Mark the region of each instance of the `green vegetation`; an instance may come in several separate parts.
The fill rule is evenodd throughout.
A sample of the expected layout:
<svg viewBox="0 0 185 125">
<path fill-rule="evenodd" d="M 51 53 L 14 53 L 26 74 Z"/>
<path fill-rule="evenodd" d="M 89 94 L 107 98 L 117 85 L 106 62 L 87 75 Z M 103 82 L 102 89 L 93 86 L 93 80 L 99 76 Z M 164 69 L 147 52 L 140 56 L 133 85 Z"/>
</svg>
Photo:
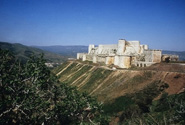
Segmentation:
<svg viewBox="0 0 185 125">
<path fill-rule="evenodd" d="M 168 84 L 164 83 L 161 83 L 161 81 L 155 81 L 148 86 L 142 90 L 138 92 L 133 94 L 132 96 L 132 100 L 133 98 L 143 112 L 149 112 L 149 106 L 152 102 L 154 99 L 155 98 L 159 95 L 167 88 L 168 88 Z M 160 85 L 161 84 L 163 85 Z"/>
<path fill-rule="evenodd" d="M 76 71 L 76 73 L 71 77 L 65 81 L 65 83 L 70 84 L 71 83 L 78 78 L 83 74 L 87 72 L 88 70 L 92 68 L 92 66 L 83 66 L 80 70 Z"/>
<path fill-rule="evenodd" d="M 169 86 L 164 86 L 167 84 L 163 83 L 160 84 L 163 84 L 159 87 L 158 85 L 160 81 L 155 81 L 155 82 L 151 84 L 145 88 L 135 93 L 134 93 L 119 97 L 114 101 L 111 103 L 105 104 L 104 109 L 106 113 L 106 111 L 111 114 L 112 113 L 117 113 L 121 111 L 128 110 L 128 109 L 132 110 L 132 109 L 137 107 L 138 108 L 134 110 L 138 112 L 142 112 L 144 113 L 149 112 L 149 105 L 153 104 L 152 103 L 152 100 L 160 94 L 164 89 L 168 87 Z M 165 88 L 161 89 L 161 86 Z"/>
<path fill-rule="evenodd" d="M 56 74 L 62 71 L 58 76 L 61 81 L 69 85 L 73 83 L 76 79 L 75 85 L 78 85 L 84 82 L 84 80 L 87 80 L 85 85 L 83 85 L 80 89 L 80 91 L 86 92 L 90 92 L 91 91 L 97 86 L 106 78 L 112 73 L 112 70 L 109 70 L 101 68 L 95 68 L 91 71 L 88 71 L 93 68 L 93 66 L 88 64 L 83 64 L 75 62 L 68 62 L 66 63 L 65 63 L 53 70 Z M 64 68 L 66 68 L 65 70 L 61 70 Z M 87 78 L 89 79 L 86 79 Z"/>
<path fill-rule="evenodd" d="M 55 68 L 51 71 L 55 74 L 56 74 L 65 68 L 68 64 L 67 60 L 66 62 L 65 62 L 61 65 L 60 65 L 56 68 Z"/>
<path fill-rule="evenodd" d="M 94 72 L 94 73 L 91 74 L 90 78 L 89 78 L 87 83 L 82 87 L 82 91 L 88 91 L 94 87 L 92 86 L 96 86 L 101 83 L 104 79 L 108 77 L 112 71 L 110 70 L 106 70 L 101 68 L 97 68 Z"/>
<path fill-rule="evenodd" d="M 111 115 L 111 114 L 120 112 L 121 111 L 125 111 L 133 105 L 134 105 L 134 102 L 130 97 L 126 96 L 122 96 L 117 98 L 116 98 L 114 102 L 112 103 L 108 103 L 103 106 L 105 107 L 103 107 L 105 112 Z"/>
<path fill-rule="evenodd" d="M 136 93 L 130 94 L 123 96 L 119 97 L 116 99 L 111 103 L 104 104 L 103 108 L 106 114 L 107 113 L 113 117 L 119 117 L 119 123 L 131 125 L 132 124 L 159 124 L 157 125 L 164 124 L 177 124 L 182 125 L 180 124 L 185 124 L 185 119 L 184 121 L 185 115 L 185 94 L 184 92 L 180 94 L 168 96 L 169 95 L 163 91 L 169 86 L 165 83 L 160 83 L 162 85 L 158 86 L 160 81 L 156 81 L 150 86 L 148 86 L 142 90 Z M 157 96 L 161 94 L 162 92 L 162 97 L 158 100 L 153 101 Z M 119 113 L 121 115 L 116 115 Z"/>
<path fill-rule="evenodd" d="M 169 87 L 167 83 L 163 82 L 166 81 L 159 78 L 155 78 L 160 76 L 154 71 L 140 70 L 142 71 L 132 71 L 120 70 L 114 71 L 105 69 L 98 66 L 91 65 L 90 62 L 85 62 L 84 64 L 75 62 L 68 62 L 60 67 L 69 67 L 63 71 L 59 77 L 61 81 L 73 86 L 77 86 L 77 89 L 83 92 L 85 91 L 97 97 L 101 102 L 103 99 L 104 103 L 103 105 L 104 114 L 109 116 L 112 120 L 118 121 L 111 124 L 124 124 L 128 125 L 137 124 L 170 124 L 184 124 L 184 110 L 185 104 L 184 99 L 185 101 L 184 93 L 177 95 L 172 95 L 170 96 L 165 93 L 165 90 Z M 178 79 L 182 77 L 180 74 L 174 75 L 174 79 Z M 61 71 L 57 69 L 57 73 Z"/>
<path fill-rule="evenodd" d="M 16 43 L 14 44 L 4 42 L 0 42 L 0 47 L 1 49 L 5 49 L 11 51 L 17 59 L 18 58 L 21 62 L 25 63 L 28 60 L 30 56 L 34 54 L 34 55 L 39 56 L 39 54 L 44 53 L 45 56 L 44 57 L 46 60 L 48 62 L 61 63 L 67 60 L 67 58 L 60 55 L 55 54 L 50 52 L 44 51 L 36 48 L 25 46 L 21 44 Z"/>
<path fill-rule="evenodd" d="M 132 79 L 131 78 L 129 82 L 131 83 L 135 83 L 136 84 L 144 81 L 145 80 L 150 79 L 152 76 L 152 72 L 150 71 L 144 71 L 144 74 L 134 76 Z"/>
<path fill-rule="evenodd" d="M 129 79 L 128 78 L 128 82 L 127 80 L 125 84 L 124 85 L 125 90 L 126 89 L 130 89 L 134 87 L 135 86 L 137 86 L 143 82 L 147 81 L 145 80 L 150 80 L 152 77 L 153 73 L 150 71 L 144 71 L 143 74 L 136 75 L 133 77 Z"/>
<path fill-rule="evenodd" d="M 9 51 L 0 49 L 0 85 L 0 124 L 65 124 L 108 124 L 108 119 L 101 113 L 103 112 L 102 107 L 95 99 L 87 95 L 88 94 L 78 92 L 75 88 L 67 86 L 66 84 L 60 83 L 57 79 L 44 64 L 45 62 L 43 56 L 39 57 L 32 56 L 27 62 L 23 64 L 19 63 L 15 58 Z"/>
<path fill-rule="evenodd" d="M 59 76 L 59 77 L 65 74 L 68 74 L 74 71 L 75 71 L 74 68 L 77 64 L 78 63 L 72 63 L 71 65 L 67 67 L 67 69 L 62 72 Z"/>
<path fill-rule="evenodd" d="M 122 122 L 125 124 L 141 124 L 139 123 L 146 124 L 154 124 L 163 125 L 174 124 L 181 125 L 185 124 L 185 119 L 184 121 L 185 115 L 185 94 L 184 92 L 176 95 L 174 95 L 168 96 L 165 92 L 163 95 L 160 100 L 153 101 L 149 108 L 150 108 L 150 112 L 146 113 L 143 113 L 139 116 L 130 118 Z"/>
</svg>

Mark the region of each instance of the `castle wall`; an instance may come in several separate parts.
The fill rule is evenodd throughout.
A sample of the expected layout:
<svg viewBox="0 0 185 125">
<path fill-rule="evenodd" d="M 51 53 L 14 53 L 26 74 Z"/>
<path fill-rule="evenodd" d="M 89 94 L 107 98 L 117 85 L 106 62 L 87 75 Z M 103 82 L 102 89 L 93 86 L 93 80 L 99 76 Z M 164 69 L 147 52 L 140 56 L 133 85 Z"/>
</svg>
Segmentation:
<svg viewBox="0 0 185 125">
<path fill-rule="evenodd" d="M 118 65 L 119 63 L 119 56 L 117 56 L 119 55 L 115 56 L 114 63 L 114 65 Z"/>
<path fill-rule="evenodd" d="M 140 45 L 140 52 L 138 53 L 143 53 L 144 51 L 144 45 Z"/>
<path fill-rule="evenodd" d="M 148 45 L 144 45 L 144 49 L 147 50 L 149 49 Z"/>
<path fill-rule="evenodd" d="M 82 58 L 82 61 L 86 61 L 87 60 L 86 55 L 88 54 L 84 54 Z"/>
<path fill-rule="evenodd" d="M 118 44 L 108 45 L 100 45 L 97 47 L 96 47 L 93 45 L 89 45 L 88 53 L 78 53 L 77 55 L 77 59 L 82 59 L 82 61 L 88 60 L 89 61 L 93 61 L 93 63 L 106 63 L 104 64 L 109 65 L 113 64 L 118 66 L 121 68 L 127 68 L 131 67 L 131 64 L 135 64 L 137 66 L 143 67 L 152 65 L 152 64 L 161 62 L 161 50 L 150 50 L 148 49 L 148 45 L 140 45 L 140 42 L 138 41 L 127 41 L 122 39 L 118 41 Z"/>
<path fill-rule="evenodd" d="M 97 62 L 100 62 L 105 63 L 106 61 L 106 57 L 104 56 L 97 56 Z"/>
<path fill-rule="evenodd" d="M 90 46 L 89 44 L 88 53 L 88 54 L 93 53 L 91 52 L 94 47 L 95 49 L 95 46 L 91 44 Z"/>
<path fill-rule="evenodd" d="M 121 68 L 130 68 L 131 66 L 131 57 L 129 56 L 117 55 L 116 57 L 115 55 L 114 65 L 116 65 L 120 67 Z"/>
<path fill-rule="evenodd" d="M 118 41 L 117 50 L 117 54 L 119 55 L 123 55 L 125 51 L 126 40 L 120 40 Z"/>
<path fill-rule="evenodd" d="M 127 55 L 134 54 L 135 55 L 139 53 L 140 53 L 140 42 L 138 41 L 127 41 L 126 44 L 126 49 L 124 54 Z"/>
<path fill-rule="evenodd" d="M 153 55 L 151 50 L 145 50 L 144 52 L 145 58 L 145 62 L 152 62 L 153 60 Z"/>
<path fill-rule="evenodd" d="M 86 55 L 86 60 L 91 61 L 93 61 L 93 55 Z"/>
<path fill-rule="evenodd" d="M 114 64 L 115 57 L 113 56 L 109 56 L 105 58 L 107 59 L 106 60 L 105 64 L 108 65 Z"/>
<path fill-rule="evenodd" d="M 90 51 L 89 49 L 90 53 L 88 54 L 93 54 L 97 55 L 98 53 L 98 47 L 96 47 L 92 48 Z"/>
<path fill-rule="evenodd" d="M 130 68 L 131 66 L 131 57 L 129 56 L 123 58 L 124 63 L 123 64 L 123 68 Z"/>
<path fill-rule="evenodd" d="M 145 60 L 145 62 L 154 62 L 158 63 L 161 62 L 161 55 L 162 57 L 161 53 L 162 54 L 161 50 L 144 50 Z"/>
<path fill-rule="evenodd" d="M 77 53 L 77 59 L 82 59 L 84 54 L 86 53 Z"/>
<path fill-rule="evenodd" d="M 154 62 L 146 62 L 140 61 L 136 61 L 135 64 L 135 66 L 140 67 L 145 67 L 150 66 L 156 63 Z"/>
<path fill-rule="evenodd" d="M 138 53 L 140 52 L 140 41 L 128 41 L 131 47 L 132 46 L 137 54 Z"/>
<path fill-rule="evenodd" d="M 93 63 L 97 63 L 97 56 L 95 55 L 93 55 Z"/>
<path fill-rule="evenodd" d="M 138 61 L 136 60 L 138 59 L 134 56 L 132 56 L 131 59 L 131 65 L 135 63 L 134 62 Z"/>
<path fill-rule="evenodd" d="M 115 52 L 117 49 L 117 45 L 115 44 L 111 45 L 99 45 L 97 50 L 98 52 L 98 54 L 105 54 L 103 55 L 115 54 Z"/>
<path fill-rule="evenodd" d="M 159 50 L 153 50 L 153 62 L 160 63 L 161 61 L 162 52 Z"/>
</svg>

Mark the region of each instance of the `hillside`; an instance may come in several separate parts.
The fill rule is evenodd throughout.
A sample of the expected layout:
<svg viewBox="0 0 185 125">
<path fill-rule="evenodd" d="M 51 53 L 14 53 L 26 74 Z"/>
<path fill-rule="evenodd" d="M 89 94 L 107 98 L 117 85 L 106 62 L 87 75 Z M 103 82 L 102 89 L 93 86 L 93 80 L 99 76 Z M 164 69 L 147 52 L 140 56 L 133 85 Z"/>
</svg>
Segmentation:
<svg viewBox="0 0 185 125">
<path fill-rule="evenodd" d="M 47 61 L 48 62 L 61 63 L 67 60 L 67 58 L 63 56 L 50 52 L 46 51 L 36 48 L 25 46 L 21 44 L 17 43 L 12 44 L 10 43 L 4 42 L 0 42 L 0 48 L 2 49 L 6 49 L 10 51 L 18 58 L 22 61 L 25 62 L 29 57 L 30 56 L 34 53 L 36 55 L 38 55 L 42 53 L 44 54 L 44 57 Z"/>
<path fill-rule="evenodd" d="M 151 67 L 151 68 L 139 70 L 114 70 L 108 69 L 102 66 L 100 66 L 85 64 L 78 62 L 66 62 L 57 69 L 53 70 L 58 76 L 60 81 L 77 87 L 79 91 L 85 91 L 91 95 L 95 96 L 97 97 L 99 101 L 108 102 L 126 94 L 131 93 L 135 93 L 154 83 L 158 83 L 158 86 L 161 86 L 166 83 L 170 86 L 165 91 L 170 94 L 174 94 L 178 93 L 183 90 L 183 87 L 185 87 L 185 65 L 174 64 L 173 66 L 168 66 L 163 70 L 161 67 L 157 66 L 161 69 L 156 68 L 156 66 Z M 174 65 L 178 65 L 173 70 Z"/>
<path fill-rule="evenodd" d="M 53 70 L 53 71 L 58 77 L 61 82 L 69 85 L 74 86 L 81 92 L 86 92 L 90 95 L 95 97 L 98 101 L 102 103 L 103 105 L 104 114 L 108 115 L 111 119 L 109 125 L 122 124 L 154 124 L 152 123 L 161 124 L 179 124 L 184 123 L 184 117 L 185 113 L 180 113 L 176 111 L 183 112 L 185 103 L 184 99 L 185 97 L 185 65 L 181 63 L 182 64 L 165 63 L 157 64 L 150 67 L 140 68 L 133 67 L 132 69 L 121 69 L 113 70 L 110 68 L 100 64 L 94 64 L 91 62 L 69 61 L 64 63 L 59 67 Z M 174 118 L 178 116 L 175 120 Z"/>
</svg>

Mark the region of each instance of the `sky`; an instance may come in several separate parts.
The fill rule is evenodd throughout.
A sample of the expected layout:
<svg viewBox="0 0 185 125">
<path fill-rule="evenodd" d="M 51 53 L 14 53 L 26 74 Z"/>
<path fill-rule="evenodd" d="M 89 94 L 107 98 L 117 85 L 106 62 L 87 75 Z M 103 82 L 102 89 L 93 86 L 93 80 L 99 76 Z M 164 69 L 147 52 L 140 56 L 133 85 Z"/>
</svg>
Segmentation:
<svg viewBox="0 0 185 125">
<path fill-rule="evenodd" d="M 185 0 L 0 0 L 0 41 L 15 43 L 20 43 L 26 45 L 48 46 L 53 45 L 86 45 L 93 44 L 97 45 L 102 44 L 117 44 L 119 39 L 126 39 L 127 41 L 138 40 L 142 44 L 148 44 L 150 49 L 156 49 L 180 51 L 185 51 Z"/>
</svg>

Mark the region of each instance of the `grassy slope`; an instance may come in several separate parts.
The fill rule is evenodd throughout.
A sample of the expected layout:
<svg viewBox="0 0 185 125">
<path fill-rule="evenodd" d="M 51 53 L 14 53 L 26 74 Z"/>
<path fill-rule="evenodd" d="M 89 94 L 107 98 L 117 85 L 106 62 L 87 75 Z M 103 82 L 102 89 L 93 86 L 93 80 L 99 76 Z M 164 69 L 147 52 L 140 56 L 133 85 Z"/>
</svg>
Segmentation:
<svg viewBox="0 0 185 125">
<path fill-rule="evenodd" d="M 181 101 L 182 97 L 179 98 L 179 101 L 173 99 L 176 99 L 176 97 L 162 99 L 163 102 L 159 101 L 152 101 L 157 99 L 167 93 L 171 95 L 176 94 L 182 90 L 185 86 L 185 70 L 177 72 L 173 71 L 171 72 L 167 71 L 166 67 L 164 71 L 160 70 L 149 70 L 145 69 L 139 70 L 117 70 L 115 71 L 106 69 L 98 66 L 79 63 L 80 62 L 70 62 L 66 62 L 52 72 L 58 74 L 58 76 L 63 83 L 69 84 L 77 87 L 81 91 L 85 91 L 91 95 L 97 97 L 99 101 L 104 102 L 104 110 L 106 114 L 111 116 L 111 124 L 123 123 L 136 124 L 140 124 L 141 121 L 144 124 L 151 124 L 155 122 L 158 124 L 173 124 L 183 120 L 173 121 L 166 121 L 162 119 L 173 119 L 173 117 L 176 117 L 176 110 L 180 107 L 173 104 Z M 161 110 L 160 109 L 164 107 L 168 108 Z M 170 102 L 169 100 L 175 100 Z M 163 103 L 167 105 L 165 107 Z"/>
<path fill-rule="evenodd" d="M 1 49 L 5 49 L 9 50 L 14 53 L 16 57 L 23 61 L 23 62 L 27 60 L 32 53 L 36 54 L 37 55 L 42 54 L 40 53 L 44 53 L 44 56 L 48 63 L 49 62 L 53 62 L 58 63 L 56 62 L 60 63 L 65 61 L 66 59 L 65 57 L 49 52 L 41 50 L 36 48 L 25 46 L 21 44 L 16 43 L 14 44 L 4 42 L 0 42 L 0 47 Z"/>
<path fill-rule="evenodd" d="M 124 95 L 130 93 L 134 93 L 141 90 L 147 86 L 151 84 L 156 81 L 162 81 L 157 84 L 161 85 L 166 82 L 169 86 L 169 88 L 165 90 L 170 94 L 174 94 L 180 91 L 184 87 L 185 73 L 181 71 L 182 72 L 176 72 L 145 70 L 117 70 L 115 71 L 106 69 L 91 65 L 83 64 L 76 62 L 66 62 L 55 70 L 56 75 L 59 72 L 58 76 L 62 82 L 75 86 L 81 91 L 85 91 L 90 94 L 98 97 L 98 100 L 103 101 L 108 101 L 116 99 L 116 98 Z"/>
</svg>

